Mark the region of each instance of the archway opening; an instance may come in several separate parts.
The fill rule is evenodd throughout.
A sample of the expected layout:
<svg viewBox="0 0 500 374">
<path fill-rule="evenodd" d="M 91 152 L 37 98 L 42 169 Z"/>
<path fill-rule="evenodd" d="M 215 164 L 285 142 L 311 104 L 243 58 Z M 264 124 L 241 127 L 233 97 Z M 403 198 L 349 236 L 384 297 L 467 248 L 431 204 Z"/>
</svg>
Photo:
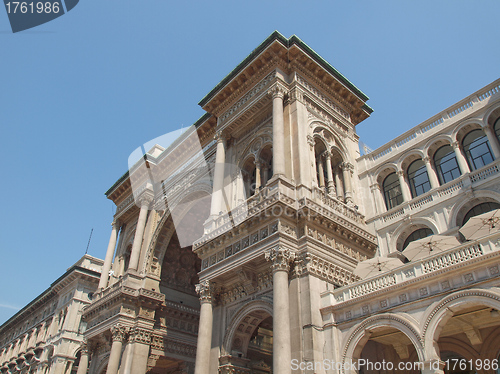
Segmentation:
<svg viewBox="0 0 500 374">
<path fill-rule="evenodd" d="M 418 366 L 414 364 L 420 361 L 417 352 L 413 344 L 406 334 L 395 328 L 391 327 L 380 327 L 370 331 L 364 344 L 360 343 L 361 346 L 355 350 L 359 352 L 359 357 L 353 357 L 358 362 L 359 374 L 370 374 L 391 373 L 404 372 L 410 374 L 415 374 L 420 373 Z"/>
</svg>

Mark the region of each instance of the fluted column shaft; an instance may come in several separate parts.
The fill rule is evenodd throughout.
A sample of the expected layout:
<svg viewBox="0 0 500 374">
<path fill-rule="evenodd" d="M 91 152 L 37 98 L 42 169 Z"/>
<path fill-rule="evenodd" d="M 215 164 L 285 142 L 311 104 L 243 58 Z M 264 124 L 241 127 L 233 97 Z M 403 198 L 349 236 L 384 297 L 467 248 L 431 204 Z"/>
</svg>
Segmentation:
<svg viewBox="0 0 500 374">
<path fill-rule="evenodd" d="M 106 255 L 101 274 L 99 283 L 98 288 L 106 288 L 108 284 L 109 271 L 110 271 L 114 253 L 115 251 L 116 244 L 119 228 L 119 224 L 117 221 L 113 221 L 111 234 L 108 245 Z"/>
<path fill-rule="evenodd" d="M 291 350 L 290 327 L 289 302 L 288 273 L 290 264 L 294 259 L 294 253 L 283 247 L 279 246 L 268 250 L 265 254 L 266 260 L 271 261 L 273 274 L 273 374 L 291 374 Z"/>
<path fill-rule="evenodd" d="M 113 327 L 112 327 L 111 331 L 112 335 L 112 344 L 109 358 L 108 363 L 106 374 L 117 374 L 120 361 L 123 342 L 127 329 L 122 326 L 118 325 Z"/>
<path fill-rule="evenodd" d="M 405 201 L 409 201 L 412 199 L 409 187 L 404 177 L 404 172 L 401 170 L 397 171 L 397 173 L 399 180 L 399 182 L 403 197 L 404 202 Z"/>
<path fill-rule="evenodd" d="M 221 131 L 216 134 L 217 145 L 216 148 L 216 156 L 214 170 L 213 189 L 211 205 L 211 217 L 218 217 L 221 210 L 223 198 L 224 171 L 225 165 L 226 142 Z"/>
<path fill-rule="evenodd" d="M 494 155 L 495 159 L 496 160 L 500 158 L 500 146 L 499 141 L 493 131 L 491 127 L 487 126 L 483 128 L 483 129 L 488 139 L 491 148 Z"/>
<path fill-rule="evenodd" d="M 208 280 L 196 285 L 196 290 L 200 297 L 201 306 L 200 311 L 199 329 L 198 334 L 195 367 L 195 374 L 208 374 L 209 372 L 210 354 L 212 335 L 213 316 L 212 293 L 211 285 Z"/>
<path fill-rule="evenodd" d="M 284 90 L 281 86 L 276 86 L 271 89 L 271 93 L 273 101 L 272 126 L 273 124 L 273 171 L 274 175 L 285 175 L 285 162 L 284 139 L 284 125 L 283 106 Z"/>
<path fill-rule="evenodd" d="M 431 187 L 431 188 L 435 188 L 439 187 L 439 182 L 435 171 L 432 167 L 431 162 L 429 157 L 425 157 L 423 160 L 425 164 Z"/>
<path fill-rule="evenodd" d="M 129 269 L 138 270 L 138 266 L 142 244 L 143 237 L 146 224 L 147 215 L 151 199 L 145 197 L 140 199 L 140 211 L 135 233 L 134 239 L 132 247 L 129 265 Z"/>
<path fill-rule="evenodd" d="M 452 145 L 452 146 L 454 150 L 457 161 L 462 175 L 470 172 L 470 170 L 466 160 L 460 149 L 459 143 L 455 141 Z"/>
</svg>

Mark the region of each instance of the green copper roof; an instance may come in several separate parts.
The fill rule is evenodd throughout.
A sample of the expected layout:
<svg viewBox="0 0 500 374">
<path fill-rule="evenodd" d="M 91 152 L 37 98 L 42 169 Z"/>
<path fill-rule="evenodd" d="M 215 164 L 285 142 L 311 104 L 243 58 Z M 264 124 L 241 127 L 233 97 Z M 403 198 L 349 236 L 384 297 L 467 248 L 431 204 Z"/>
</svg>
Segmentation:
<svg viewBox="0 0 500 374">
<path fill-rule="evenodd" d="M 288 39 L 277 31 L 275 31 L 267 38 L 254 50 L 224 78 L 198 103 L 202 107 L 215 96 L 217 92 L 231 80 L 240 72 L 259 54 L 275 41 L 278 41 L 286 47 L 289 48 L 294 44 L 298 46 L 303 50 L 316 62 L 352 91 L 356 95 L 363 101 L 367 101 L 370 98 L 367 96 L 344 76 L 325 60 L 310 47 L 294 34 Z M 371 110 L 370 113 L 373 111 L 370 107 L 366 106 Z"/>
</svg>

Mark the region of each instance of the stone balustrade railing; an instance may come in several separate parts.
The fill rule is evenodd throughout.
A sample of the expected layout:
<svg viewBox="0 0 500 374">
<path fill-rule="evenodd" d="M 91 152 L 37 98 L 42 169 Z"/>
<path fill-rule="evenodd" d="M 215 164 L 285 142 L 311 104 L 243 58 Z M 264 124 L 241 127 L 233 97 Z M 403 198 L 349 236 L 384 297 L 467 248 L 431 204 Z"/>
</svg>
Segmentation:
<svg viewBox="0 0 500 374">
<path fill-rule="evenodd" d="M 422 259 L 408 263 L 389 272 L 385 272 L 379 276 L 359 281 L 332 291 L 327 291 L 322 294 L 323 306 L 331 306 L 372 294 L 379 291 L 398 285 L 404 286 L 405 283 L 418 281 L 418 277 L 427 277 L 435 272 L 438 277 L 442 269 L 449 268 L 456 265 L 461 266 L 466 266 L 467 262 L 492 253 L 500 251 L 500 231 L 483 238 L 480 241 L 466 242 L 456 247 L 450 249 Z"/>
<path fill-rule="evenodd" d="M 475 93 L 427 120 L 396 138 L 390 143 L 384 145 L 366 155 L 361 157 L 373 162 L 391 154 L 407 143 L 415 139 L 416 141 L 424 134 L 437 126 L 446 126 L 456 116 L 462 113 L 465 114 L 474 110 L 475 106 L 492 97 L 500 94 L 500 80 L 498 80 L 480 90 Z"/>
<path fill-rule="evenodd" d="M 500 171 L 500 159 L 494 162 L 489 164 L 478 170 L 465 174 L 460 177 L 413 199 L 407 202 L 405 202 L 393 208 L 387 212 L 370 219 L 368 223 L 378 220 L 382 221 L 384 223 L 390 223 L 395 219 L 409 213 L 414 214 L 416 210 L 426 209 L 428 207 L 433 206 L 441 200 L 446 199 L 456 194 L 460 193 L 461 190 L 466 189 L 481 181 L 499 173 Z"/>
</svg>

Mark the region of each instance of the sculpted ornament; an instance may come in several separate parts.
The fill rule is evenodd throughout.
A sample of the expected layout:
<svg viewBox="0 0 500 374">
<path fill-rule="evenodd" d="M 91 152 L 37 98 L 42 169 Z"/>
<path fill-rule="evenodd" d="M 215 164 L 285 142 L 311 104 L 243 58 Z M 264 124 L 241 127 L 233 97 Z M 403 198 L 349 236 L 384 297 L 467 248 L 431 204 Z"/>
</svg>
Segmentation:
<svg viewBox="0 0 500 374">
<path fill-rule="evenodd" d="M 283 99 L 287 91 L 284 87 L 279 84 L 276 84 L 268 90 L 268 94 L 274 99 L 275 98 L 279 98 Z"/>
<path fill-rule="evenodd" d="M 289 271 L 290 263 L 294 261 L 295 257 L 295 253 L 286 248 L 282 246 L 277 246 L 277 247 L 266 250 L 265 255 L 265 259 L 271 262 L 271 266 L 273 271 Z"/>
<path fill-rule="evenodd" d="M 213 291 L 213 286 L 210 281 L 206 280 L 202 282 L 201 282 L 195 286 L 196 293 L 198 294 L 200 299 L 201 303 L 208 302 L 212 302 Z"/>
<path fill-rule="evenodd" d="M 114 326 L 111 328 L 112 338 L 113 341 L 123 341 L 125 337 L 125 335 L 129 332 L 129 328 L 124 326 L 120 324 L 116 324 L 118 325 Z"/>
</svg>

